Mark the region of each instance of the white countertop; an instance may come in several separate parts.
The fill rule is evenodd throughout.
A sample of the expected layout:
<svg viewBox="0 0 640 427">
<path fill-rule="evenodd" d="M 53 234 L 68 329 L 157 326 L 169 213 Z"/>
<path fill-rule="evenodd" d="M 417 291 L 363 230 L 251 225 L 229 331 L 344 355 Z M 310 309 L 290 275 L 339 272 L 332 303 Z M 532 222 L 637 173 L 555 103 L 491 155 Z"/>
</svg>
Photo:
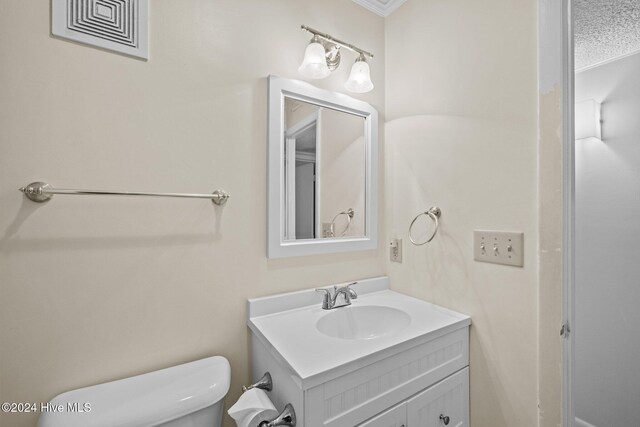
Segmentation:
<svg viewBox="0 0 640 427">
<path fill-rule="evenodd" d="M 334 372 L 336 376 L 348 372 L 458 329 L 469 326 L 471 322 L 470 317 L 388 289 L 388 277 L 361 280 L 354 288 L 360 297 L 352 301 L 352 306 L 384 306 L 398 309 L 408 314 L 412 320 L 408 326 L 394 333 L 376 338 L 354 340 L 333 338 L 323 334 L 315 328 L 318 320 L 332 312 L 321 308 L 322 295 L 311 290 L 249 300 L 249 313 L 248 326 L 267 347 L 274 356 L 289 367 L 300 379 L 305 390 L 312 383 L 318 383 L 314 379 L 329 371 Z M 290 305 L 307 303 L 315 300 L 312 306 L 307 304 L 294 308 Z M 349 306 L 333 310 L 349 310 Z"/>
</svg>

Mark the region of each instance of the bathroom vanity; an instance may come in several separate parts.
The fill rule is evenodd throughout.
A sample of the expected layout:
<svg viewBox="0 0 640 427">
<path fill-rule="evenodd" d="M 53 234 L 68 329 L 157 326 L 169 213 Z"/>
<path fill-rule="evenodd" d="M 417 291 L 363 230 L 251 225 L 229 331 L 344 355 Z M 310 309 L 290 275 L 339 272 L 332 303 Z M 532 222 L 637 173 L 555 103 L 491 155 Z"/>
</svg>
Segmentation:
<svg viewBox="0 0 640 427">
<path fill-rule="evenodd" d="M 381 427 L 448 426 L 465 427 L 469 425 L 469 317 L 406 295 L 389 290 L 389 280 L 386 276 L 361 281 L 352 286 L 359 297 L 348 306 L 327 310 L 322 309 L 322 295 L 314 289 L 248 300 L 248 323 L 251 333 L 253 379 L 258 379 L 268 370 L 273 377 L 273 389 L 269 395 L 278 409 L 290 401 L 298 415 L 298 427 Z"/>
</svg>

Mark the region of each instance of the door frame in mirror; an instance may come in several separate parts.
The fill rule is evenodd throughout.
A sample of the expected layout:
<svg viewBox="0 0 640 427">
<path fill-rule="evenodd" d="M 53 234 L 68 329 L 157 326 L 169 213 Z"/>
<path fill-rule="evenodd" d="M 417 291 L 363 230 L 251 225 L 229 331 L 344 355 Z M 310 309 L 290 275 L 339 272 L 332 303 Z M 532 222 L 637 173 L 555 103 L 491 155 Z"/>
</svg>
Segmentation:
<svg viewBox="0 0 640 427">
<path fill-rule="evenodd" d="M 267 258 L 278 258 L 377 249 L 378 239 L 378 114 L 376 109 L 369 104 L 346 95 L 318 88 L 306 82 L 272 76 L 268 76 L 268 143 L 267 222 Z M 284 240 L 285 220 L 285 187 L 284 183 L 285 117 L 284 101 L 286 96 L 287 97 L 323 107 L 359 116 L 364 119 L 365 162 L 365 235 L 357 237 L 326 238 L 297 240 Z"/>
<path fill-rule="evenodd" d="M 285 145 L 284 149 L 285 155 L 285 177 L 295 177 L 294 171 L 298 158 L 296 154 L 295 139 L 289 139 L 310 126 L 316 126 L 316 153 L 314 157 L 315 171 L 316 178 L 314 183 L 315 189 L 315 203 L 314 212 L 315 218 L 320 218 L 321 206 L 320 194 L 321 186 L 321 111 L 319 110 L 304 118 L 290 129 L 286 129 L 285 136 Z M 285 184 L 285 224 L 284 233 L 287 238 L 295 237 L 295 181 L 292 183 L 290 178 L 287 178 Z M 314 232 L 316 236 L 320 236 L 322 229 L 321 221 L 317 221 L 314 228 Z M 294 146 L 289 146 L 292 141 Z"/>
</svg>

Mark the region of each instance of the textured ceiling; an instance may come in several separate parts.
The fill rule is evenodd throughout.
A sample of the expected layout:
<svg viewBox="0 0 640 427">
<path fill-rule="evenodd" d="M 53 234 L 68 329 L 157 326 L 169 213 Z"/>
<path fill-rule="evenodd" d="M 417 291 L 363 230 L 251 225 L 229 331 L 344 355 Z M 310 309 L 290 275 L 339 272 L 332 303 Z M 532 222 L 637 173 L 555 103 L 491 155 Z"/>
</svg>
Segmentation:
<svg viewBox="0 0 640 427">
<path fill-rule="evenodd" d="M 352 0 L 356 3 L 381 16 L 386 17 L 388 16 L 405 2 L 407 0 Z"/>
<path fill-rule="evenodd" d="M 575 42 L 575 67 L 576 71 L 640 51 L 640 0 L 574 0 L 573 4 L 574 8 L 575 24 L 574 32 Z"/>
</svg>

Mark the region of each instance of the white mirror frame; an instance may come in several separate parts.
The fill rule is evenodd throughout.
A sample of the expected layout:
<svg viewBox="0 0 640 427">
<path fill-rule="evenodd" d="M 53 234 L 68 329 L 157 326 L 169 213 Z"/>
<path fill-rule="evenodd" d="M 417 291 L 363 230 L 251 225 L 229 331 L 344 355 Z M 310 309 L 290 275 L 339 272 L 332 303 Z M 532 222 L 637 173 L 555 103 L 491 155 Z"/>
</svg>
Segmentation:
<svg viewBox="0 0 640 427">
<path fill-rule="evenodd" d="M 378 111 L 367 103 L 344 94 L 324 90 L 302 81 L 280 78 L 276 76 L 268 76 L 268 213 L 267 252 L 268 258 L 278 258 L 377 249 L 378 209 Z M 284 102 L 285 96 L 305 102 L 359 116 L 365 119 L 364 133 L 365 147 L 365 235 L 360 237 L 322 238 L 316 239 L 284 240 L 285 221 L 284 156 L 285 145 Z"/>
</svg>

